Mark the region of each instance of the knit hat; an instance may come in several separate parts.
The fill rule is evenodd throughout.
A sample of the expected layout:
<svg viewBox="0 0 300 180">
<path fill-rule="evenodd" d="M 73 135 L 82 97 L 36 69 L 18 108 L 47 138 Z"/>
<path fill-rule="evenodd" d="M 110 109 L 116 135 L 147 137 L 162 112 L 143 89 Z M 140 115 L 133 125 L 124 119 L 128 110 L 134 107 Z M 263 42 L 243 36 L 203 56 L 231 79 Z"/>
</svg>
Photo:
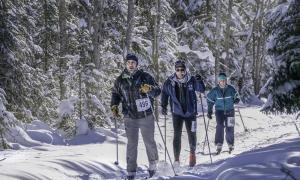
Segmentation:
<svg viewBox="0 0 300 180">
<path fill-rule="evenodd" d="M 185 69 L 186 69 L 186 66 L 184 61 L 180 60 L 179 60 L 175 62 L 175 69 L 181 67 Z"/>
<path fill-rule="evenodd" d="M 128 62 L 126 61 L 131 60 L 136 61 L 137 65 L 138 63 L 138 59 L 136 55 L 132 53 L 128 53 L 126 56 L 126 57 L 125 61 Z"/>
<path fill-rule="evenodd" d="M 218 77 L 218 81 L 225 80 L 227 80 L 227 78 L 226 74 L 222 72 L 223 73 L 219 73 Z"/>
</svg>

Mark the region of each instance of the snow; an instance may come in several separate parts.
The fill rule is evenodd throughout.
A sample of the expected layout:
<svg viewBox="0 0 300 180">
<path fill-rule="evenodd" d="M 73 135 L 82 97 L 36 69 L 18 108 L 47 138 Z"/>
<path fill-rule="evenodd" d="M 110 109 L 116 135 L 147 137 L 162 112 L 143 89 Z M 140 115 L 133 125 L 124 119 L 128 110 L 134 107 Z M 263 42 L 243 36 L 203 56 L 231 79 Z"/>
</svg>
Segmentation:
<svg viewBox="0 0 300 180">
<path fill-rule="evenodd" d="M 10 142 L 9 146 L 16 147 L 16 149 L 20 149 L 19 148 L 24 146 L 25 147 L 31 147 L 41 145 L 43 144 L 39 142 L 32 139 L 21 127 L 17 126 L 10 129 L 9 135 L 6 136 L 6 140 Z M 16 143 L 17 145 L 14 144 Z"/>
<path fill-rule="evenodd" d="M 290 171 L 293 176 L 300 177 L 300 139 L 294 126 L 294 116 L 282 114 L 277 116 L 271 115 L 267 115 L 260 112 L 260 107 L 244 107 L 240 105 L 240 110 L 245 126 L 249 131 L 245 132 L 238 112 L 236 112 L 236 126 L 235 130 L 236 144 L 235 149 L 232 154 L 228 154 L 226 145 L 224 145 L 224 152 L 217 156 L 212 156 L 213 162 L 211 165 L 207 145 L 203 153 L 204 134 L 204 125 L 202 115 L 198 117 L 198 127 L 197 134 L 198 138 L 197 151 L 197 165 L 193 168 L 188 168 L 188 141 L 185 129 L 183 129 L 182 142 L 182 149 L 180 158 L 181 166 L 178 171 L 179 176 L 173 178 L 173 173 L 169 162 L 166 164 L 164 160 L 164 147 L 157 126 L 156 127 L 155 138 L 157 142 L 160 160 L 158 167 L 159 170 L 154 179 L 189 179 L 222 180 L 279 179 L 284 179 L 287 175 L 282 171 Z M 40 121 L 36 120 L 26 126 L 26 132 L 19 128 L 15 128 L 13 131 L 17 140 L 9 144 L 22 149 L 20 150 L 8 150 L 0 152 L 0 179 L 122 179 L 126 174 L 126 139 L 123 127 L 118 128 L 119 160 L 118 158 L 119 165 L 115 165 L 116 157 L 116 134 L 114 129 L 98 128 L 77 135 L 71 139 L 65 140 L 47 125 Z M 148 163 L 144 145 L 140 135 L 138 151 L 138 173 L 143 174 L 142 169 L 147 169 Z M 173 132 L 171 116 L 167 116 L 167 145 L 169 153 L 173 158 L 172 144 Z M 213 144 L 215 125 L 215 120 L 209 121 L 208 135 L 210 143 L 211 151 L 214 152 L 215 148 Z M 164 118 L 160 117 L 159 122 L 160 128 L 164 133 Z M 85 128 L 88 127 L 83 123 Z"/>
<path fill-rule="evenodd" d="M 85 118 L 81 118 L 81 119 L 76 120 L 76 135 L 86 135 L 90 132 L 89 131 L 88 123 Z"/>
<path fill-rule="evenodd" d="M 89 0 L 84 0 L 84 1 L 87 6 L 91 6 L 91 2 L 90 4 Z"/>
<path fill-rule="evenodd" d="M 87 27 L 87 21 L 86 23 L 85 19 L 81 18 L 79 21 L 79 27 L 81 27 L 82 28 Z"/>
<path fill-rule="evenodd" d="M 70 116 L 68 117 L 72 116 L 72 115 L 74 111 L 74 105 L 78 99 L 77 97 L 70 97 L 70 98 L 66 100 L 62 100 L 58 108 L 58 114 L 60 119 L 62 119 L 63 117 Z"/>
<path fill-rule="evenodd" d="M 203 32 L 206 36 L 207 38 L 212 39 L 214 36 L 210 29 L 206 26 L 205 26 L 203 30 Z"/>
<path fill-rule="evenodd" d="M 67 144 L 70 145 L 76 145 L 89 144 L 102 143 L 106 140 L 106 136 L 103 134 L 99 132 L 90 131 L 86 131 L 88 132 L 84 134 L 80 134 L 76 135 L 73 139 L 67 141 Z"/>
<path fill-rule="evenodd" d="M 65 141 L 62 136 L 61 136 L 54 130 L 45 123 L 38 120 L 35 120 L 30 123 L 31 124 L 26 125 L 26 129 L 25 127 L 27 133 L 30 137 L 31 139 L 48 144 L 59 145 L 64 145 L 66 144 Z"/>
<path fill-rule="evenodd" d="M 208 58 L 210 62 L 214 62 L 215 60 L 215 59 L 212 53 L 208 48 L 204 48 L 203 51 L 196 51 L 192 50 L 187 46 L 189 45 L 185 45 L 183 46 L 177 46 L 177 48 L 178 52 L 183 53 L 187 53 L 185 54 L 192 53 L 193 53 L 197 55 L 199 59 L 206 59 Z"/>
<path fill-rule="evenodd" d="M 92 95 L 91 99 L 93 103 L 97 108 L 103 112 L 105 112 L 106 111 L 104 106 L 101 102 L 97 97 L 98 96 Z"/>
</svg>

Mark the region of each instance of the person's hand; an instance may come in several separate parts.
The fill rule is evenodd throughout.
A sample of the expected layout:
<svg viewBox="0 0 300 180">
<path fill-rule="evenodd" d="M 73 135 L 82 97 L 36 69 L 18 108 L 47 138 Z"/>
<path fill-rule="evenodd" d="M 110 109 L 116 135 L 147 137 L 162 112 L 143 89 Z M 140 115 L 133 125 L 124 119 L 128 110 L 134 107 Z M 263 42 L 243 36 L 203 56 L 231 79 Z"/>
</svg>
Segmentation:
<svg viewBox="0 0 300 180">
<path fill-rule="evenodd" d="M 202 80 L 202 76 L 198 74 L 196 74 L 195 77 L 197 81 L 201 81 Z"/>
<path fill-rule="evenodd" d="M 234 100 L 234 104 L 238 104 L 240 100 L 239 98 L 235 98 Z"/>
<path fill-rule="evenodd" d="M 208 119 L 212 119 L 212 111 L 208 111 L 207 114 Z"/>
<path fill-rule="evenodd" d="M 148 84 L 147 84 L 143 84 L 142 86 L 141 84 L 140 90 L 141 92 L 147 94 L 150 90 L 151 92 L 152 86 Z"/>
<path fill-rule="evenodd" d="M 162 108 L 162 115 L 167 115 L 167 108 Z"/>
<path fill-rule="evenodd" d="M 113 105 L 111 108 L 112 113 L 115 118 L 120 118 L 121 117 L 119 113 L 119 109 L 117 105 Z"/>
</svg>

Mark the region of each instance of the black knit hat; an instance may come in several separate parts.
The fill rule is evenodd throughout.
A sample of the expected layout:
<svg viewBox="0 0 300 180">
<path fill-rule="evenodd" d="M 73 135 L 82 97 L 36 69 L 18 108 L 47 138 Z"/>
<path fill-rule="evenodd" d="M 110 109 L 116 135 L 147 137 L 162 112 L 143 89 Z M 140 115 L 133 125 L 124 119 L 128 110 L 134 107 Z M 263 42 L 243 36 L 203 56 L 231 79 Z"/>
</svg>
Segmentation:
<svg viewBox="0 0 300 180">
<path fill-rule="evenodd" d="M 138 63 L 138 59 L 136 55 L 132 53 L 128 53 L 126 57 L 125 61 L 132 60 L 136 61 L 137 65 Z"/>
<path fill-rule="evenodd" d="M 185 69 L 186 69 L 186 66 L 184 61 L 180 60 L 179 60 L 175 62 L 175 69 L 181 67 Z"/>
</svg>

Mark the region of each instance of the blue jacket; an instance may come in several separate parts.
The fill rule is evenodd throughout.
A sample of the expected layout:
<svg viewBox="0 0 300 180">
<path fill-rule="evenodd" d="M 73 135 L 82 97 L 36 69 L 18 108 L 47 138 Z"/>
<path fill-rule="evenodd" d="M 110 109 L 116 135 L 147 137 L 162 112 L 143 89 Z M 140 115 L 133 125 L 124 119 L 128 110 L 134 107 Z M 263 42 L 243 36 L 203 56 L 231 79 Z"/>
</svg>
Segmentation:
<svg viewBox="0 0 300 180">
<path fill-rule="evenodd" d="M 222 89 L 218 85 L 210 91 L 207 95 L 208 112 L 212 112 L 213 105 L 215 104 L 215 108 L 216 110 L 225 111 L 229 111 L 234 109 L 234 103 L 238 103 L 239 101 L 239 95 L 233 86 L 229 85 L 226 85 L 226 87 Z"/>
<path fill-rule="evenodd" d="M 168 109 L 167 108 L 169 102 L 170 104 L 172 114 L 175 114 L 184 117 L 189 117 L 196 116 L 197 114 L 197 99 L 195 91 L 202 92 L 202 94 L 205 90 L 205 87 L 203 81 L 197 81 L 194 76 L 187 75 L 187 80 L 183 85 L 185 91 L 186 97 L 186 105 L 187 103 L 186 110 L 185 114 L 180 103 L 176 96 L 175 86 L 177 82 L 176 79 L 176 75 L 174 74 L 168 78 L 165 82 L 163 86 L 161 98 L 161 104 L 162 108 Z"/>
</svg>

